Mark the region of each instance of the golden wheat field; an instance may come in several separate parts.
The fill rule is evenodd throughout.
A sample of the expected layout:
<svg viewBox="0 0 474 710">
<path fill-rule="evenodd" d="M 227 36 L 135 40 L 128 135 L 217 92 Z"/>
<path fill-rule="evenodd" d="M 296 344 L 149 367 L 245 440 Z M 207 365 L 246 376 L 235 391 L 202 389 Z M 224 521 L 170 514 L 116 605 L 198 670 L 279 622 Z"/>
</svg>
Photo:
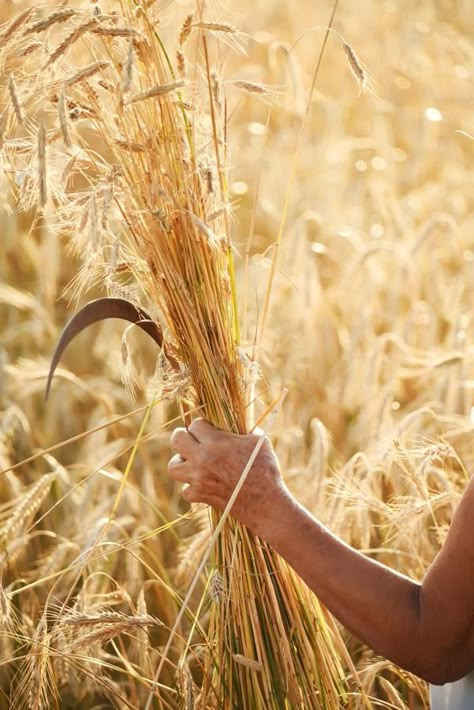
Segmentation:
<svg viewBox="0 0 474 710">
<path fill-rule="evenodd" d="M 200 415 L 222 428 L 241 434 L 258 424 L 270 433 L 289 489 L 314 515 L 353 547 L 419 581 L 445 539 L 453 511 L 474 468 L 474 217 L 472 209 L 472 83 L 474 18 L 469 0 L 278 2 L 274 0 L 65 0 L 40 4 L 27 0 L 1 0 L 0 17 L 0 708 L 290 709 L 429 708 L 427 684 L 376 655 L 337 623 L 277 554 L 229 516 L 183 502 L 181 488 L 167 476 L 170 431 Z M 91 327 L 76 336 L 58 362 L 47 401 L 45 395 L 51 358 L 65 324 L 89 301 L 107 298 L 105 311 L 88 311 Z"/>
</svg>

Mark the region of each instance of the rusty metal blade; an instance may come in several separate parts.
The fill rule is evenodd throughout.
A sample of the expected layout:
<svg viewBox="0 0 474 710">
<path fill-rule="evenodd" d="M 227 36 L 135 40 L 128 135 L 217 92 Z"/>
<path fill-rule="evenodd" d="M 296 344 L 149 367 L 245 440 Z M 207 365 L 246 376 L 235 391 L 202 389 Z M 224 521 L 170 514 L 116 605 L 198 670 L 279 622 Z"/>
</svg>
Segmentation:
<svg viewBox="0 0 474 710">
<path fill-rule="evenodd" d="M 160 326 L 144 311 L 125 299 L 106 297 L 89 302 L 74 315 L 62 332 L 52 357 L 45 393 L 45 400 L 47 400 L 55 370 L 65 349 L 78 334 L 88 327 L 104 319 L 113 318 L 125 320 L 135 324 L 145 332 L 162 348 L 163 344 L 163 335 Z M 171 363 L 175 368 L 178 364 L 170 358 Z"/>
</svg>

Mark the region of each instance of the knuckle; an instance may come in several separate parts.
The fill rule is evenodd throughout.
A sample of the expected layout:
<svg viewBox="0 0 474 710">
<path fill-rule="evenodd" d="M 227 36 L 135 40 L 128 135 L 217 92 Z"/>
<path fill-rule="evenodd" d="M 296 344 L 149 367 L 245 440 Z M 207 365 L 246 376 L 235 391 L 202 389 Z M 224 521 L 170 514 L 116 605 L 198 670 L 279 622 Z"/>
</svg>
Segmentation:
<svg viewBox="0 0 474 710">
<path fill-rule="evenodd" d="M 204 468 L 203 467 L 210 459 L 208 448 L 201 444 L 196 448 L 195 457 L 195 461 L 200 469 Z"/>
<path fill-rule="evenodd" d="M 252 438 L 254 445 L 261 439 L 263 438 L 263 441 L 262 448 L 267 448 L 265 447 L 271 446 L 269 436 L 262 431 L 263 430 L 259 430 L 252 433 Z"/>
<path fill-rule="evenodd" d="M 188 431 L 195 433 L 197 433 L 200 429 L 204 420 L 201 418 L 195 418 L 197 419 L 193 419 L 189 427 L 188 426 Z"/>
<path fill-rule="evenodd" d="M 195 418 L 187 430 L 199 436 L 199 434 L 204 435 L 208 437 L 217 431 L 215 427 L 203 418 Z"/>
<path fill-rule="evenodd" d="M 193 493 L 197 500 L 202 500 L 203 492 L 203 488 L 199 480 L 194 481 L 193 489 Z"/>
<path fill-rule="evenodd" d="M 176 428 L 173 432 L 170 438 L 170 446 L 174 449 L 175 449 L 179 446 L 179 442 L 182 441 L 183 436 L 186 432 L 186 430 L 182 428 Z"/>
<path fill-rule="evenodd" d="M 255 432 L 248 433 L 250 434 L 245 435 L 244 440 L 245 448 L 251 450 L 253 450 L 257 444 L 260 439 L 262 434 L 259 434 Z"/>
<path fill-rule="evenodd" d="M 265 442 L 269 442 L 270 440 L 268 436 L 265 432 L 261 427 L 256 427 L 246 436 L 253 438 L 255 441 L 263 437 Z"/>
</svg>

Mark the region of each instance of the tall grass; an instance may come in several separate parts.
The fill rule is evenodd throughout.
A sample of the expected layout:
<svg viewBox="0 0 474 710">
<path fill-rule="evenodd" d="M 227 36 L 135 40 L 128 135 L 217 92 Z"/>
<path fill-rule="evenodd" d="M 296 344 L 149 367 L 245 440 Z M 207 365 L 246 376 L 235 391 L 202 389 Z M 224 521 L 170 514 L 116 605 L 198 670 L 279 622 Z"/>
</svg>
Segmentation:
<svg viewBox="0 0 474 710">
<path fill-rule="evenodd" d="M 363 26 L 350 8 L 339 9 L 336 27 L 376 75 L 378 100 L 357 94 L 336 43 L 328 45 L 300 155 L 265 334 L 257 352 L 265 377 L 256 417 L 285 384 L 290 390 L 276 429 L 276 445 L 290 486 L 309 507 L 354 545 L 412 575 L 421 576 L 438 548 L 472 464 L 472 266 L 466 181 L 469 145 L 463 110 L 468 48 L 462 34 L 463 6 L 448 16 L 424 1 L 407 26 L 389 6 L 367 12 Z M 221 86 L 211 70 L 216 126 L 199 118 L 210 113 L 208 71 L 193 74 L 204 33 L 214 67 L 216 30 L 194 27 L 186 38 L 184 18 L 158 6 L 163 24 L 157 26 L 177 75 L 171 76 L 142 16 L 125 22 L 144 33 L 145 47 L 116 32 L 125 28 L 115 18 L 115 34 L 88 36 L 87 18 L 71 9 L 53 22 L 51 11 L 23 15 L 23 25 L 8 24 L 8 56 L 2 43 L 5 135 L 2 152 L 8 184 L 15 178 L 22 207 L 61 205 L 62 236 L 48 208 L 35 215 L 29 238 L 21 235 L 32 215 L 6 214 L 2 258 L 2 374 L 2 470 L 59 441 L 104 424 L 129 407 L 121 383 L 120 336 L 112 323 L 72 348 L 45 415 L 41 399 L 56 327 L 66 316 L 65 302 L 55 298 L 77 272 L 76 257 L 62 248 L 65 234 L 80 231 L 76 244 L 84 266 L 67 293 L 77 295 L 92 282 L 137 301 L 154 288 L 152 300 L 167 313 L 163 284 L 158 290 L 143 248 L 132 241 L 136 231 L 167 232 L 166 210 L 150 217 L 135 208 L 151 191 L 150 176 L 166 165 L 170 185 L 183 184 L 189 193 L 201 195 L 200 209 L 180 214 L 179 229 L 220 259 L 218 273 L 226 273 L 231 229 L 240 247 L 253 220 L 246 332 L 251 344 L 261 316 L 266 278 L 295 144 L 314 62 L 309 34 L 290 52 L 291 42 L 308 28 L 279 8 L 256 4 L 249 33 L 260 27 L 259 43 L 250 41 L 248 60 L 228 54 L 226 74 L 235 81 Z M 56 685 L 63 702 L 87 707 L 98 701 L 142 707 L 193 571 L 207 546 L 208 531 L 202 512 L 168 525 L 179 511 L 178 495 L 157 471 L 166 467 L 166 436 L 159 427 L 178 413 L 167 404 L 152 408 L 153 429 L 129 458 L 144 414 L 138 412 L 1 476 L 3 563 L 2 627 L 4 703 L 53 705 Z M 160 681 L 163 707 L 199 703 L 199 687 L 212 688 L 238 673 L 237 693 L 261 673 L 258 659 L 237 650 L 226 671 L 219 654 L 209 653 L 209 638 L 226 645 L 220 617 L 239 596 L 226 579 L 220 549 L 192 602 Z M 347 639 L 366 692 L 396 707 L 422 706 L 424 688 Z M 171 326 L 167 333 L 170 351 L 191 360 L 184 377 L 150 386 L 150 396 L 181 394 L 190 408 L 210 397 L 189 387 L 208 355 L 185 352 Z M 229 363 L 228 372 L 237 374 L 236 407 L 222 411 L 223 397 L 204 414 L 223 426 L 245 429 L 245 384 L 251 377 L 252 347 Z M 156 356 L 142 337 L 129 331 L 122 349 L 140 381 L 150 380 Z M 281 85 L 283 71 L 289 80 L 267 122 L 268 104 L 255 104 L 256 93 L 241 94 L 237 81 Z M 233 307 L 222 313 L 222 304 L 244 300 L 225 283 L 212 313 L 235 329 L 220 351 L 227 357 L 237 333 Z M 174 137 L 177 124 L 184 139 L 168 154 L 150 126 L 160 124 L 152 111 L 163 105 Z M 238 229 L 226 224 L 221 207 L 239 196 Z M 45 73 L 25 77 L 26 61 L 41 64 L 59 52 Z M 210 304 L 197 301 L 181 316 L 187 328 L 194 327 L 194 314 Z M 145 70 L 163 72 L 154 78 L 139 71 L 140 53 L 152 52 Z M 242 42 L 229 19 L 219 39 Z M 106 84 L 123 94 L 122 118 L 113 123 L 118 104 Z M 112 525 L 109 518 L 125 471 L 129 471 Z M 166 84 L 169 94 L 145 98 L 142 93 Z M 257 207 L 252 216 L 257 167 L 260 171 Z M 220 663 L 203 676 L 203 669 L 213 656 Z M 228 134 L 222 135 L 225 118 L 224 89 L 227 96 Z M 314 15 L 306 24 L 322 25 L 328 18 Z M 140 117 L 124 132 L 125 116 Z M 178 575 L 170 574 L 181 548 Z M 190 646 L 186 638 L 193 623 L 197 626 Z M 189 171 L 181 169 L 185 144 Z M 73 607 L 60 609 L 71 592 Z M 108 166 L 120 165 L 120 179 Z M 198 529 L 191 543 L 179 543 Z M 170 370 L 164 357 L 159 370 Z"/>
<path fill-rule="evenodd" d="M 78 226 L 73 245 L 85 264 L 76 289 L 86 288 L 104 273 L 110 293 L 116 294 L 115 272 L 128 275 L 128 286 L 137 283 L 139 296 L 158 309 L 168 330 L 162 349 L 163 384 L 178 379 L 179 401 L 186 410 L 200 408 L 205 417 L 217 426 L 235 433 L 246 433 L 253 425 L 246 411 L 254 395 L 253 363 L 240 343 L 233 250 L 231 241 L 226 159 L 226 99 L 210 59 L 208 46 L 214 35 L 239 36 L 232 26 L 204 19 L 203 10 L 198 6 L 196 20 L 188 14 L 178 36 L 178 68 L 170 58 L 170 50 L 153 14 L 143 9 L 138 14 L 125 2 L 119 15 L 60 12 L 27 26 L 17 42 L 15 32 L 11 44 L 21 55 L 23 38 L 70 20 L 66 35 L 42 61 L 43 73 L 39 81 L 15 81 L 11 72 L 8 87 L 13 122 L 22 130 L 28 117 L 32 125 L 25 128 L 24 151 L 15 168 L 26 162 L 29 169 L 19 202 L 24 209 L 38 205 L 40 220 L 46 219 L 64 234 Z M 202 676 L 197 702 L 200 707 L 233 707 L 334 706 L 347 702 L 344 672 L 333 639 L 333 631 L 314 597 L 268 546 L 235 521 L 226 521 L 217 540 L 210 590 L 212 600 L 205 657 L 198 674 Z M 128 464 L 109 519 L 97 530 L 50 631 L 44 614 L 41 621 L 41 673 L 28 656 L 24 680 L 18 687 L 19 702 L 24 702 L 35 681 L 42 690 L 36 702 L 42 706 L 50 695 L 59 697 L 50 658 L 55 656 L 69 606 L 77 596 L 76 587 L 88 562 L 111 528 L 132 464 Z M 105 644 L 129 627 L 158 624 L 146 614 L 147 623 L 102 609 L 96 617 L 82 612 L 82 625 L 99 626 L 96 639 Z M 80 41 L 92 61 L 74 70 L 66 65 L 67 53 Z M 71 118 L 77 108 L 88 120 L 96 145 L 71 127 Z M 69 169 L 70 190 L 62 172 L 75 146 L 86 165 Z M 192 639 L 174 649 L 173 662 L 184 664 Z M 161 668 L 169 660 L 165 656 L 152 680 L 159 703 L 163 696 L 160 688 Z M 38 507 L 42 502 L 34 487 L 24 504 L 30 512 L 32 497 Z M 124 339 L 122 351 L 129 381 L 131 359 Z M 193 74 L 186 75 L 186 59 L 194 58 Z M 17 136 L 7 117 L 7 140 Z M 80 645 L 71 633 L 70 652 Z M 87 187 L 75 187 L 74 178 L 85 180 Z M 57 115 L 48 117 L 48 106 L 57 107 Z M 110 631 L 110 620 L 116 620 L 118 630 Z"/>
</svg>

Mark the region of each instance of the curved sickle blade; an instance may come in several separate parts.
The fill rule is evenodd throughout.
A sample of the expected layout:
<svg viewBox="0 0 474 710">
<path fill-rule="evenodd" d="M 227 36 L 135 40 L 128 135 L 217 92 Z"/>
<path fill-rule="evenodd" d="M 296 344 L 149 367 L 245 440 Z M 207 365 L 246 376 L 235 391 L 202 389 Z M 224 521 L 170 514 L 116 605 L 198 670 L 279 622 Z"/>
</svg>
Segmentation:
<svg viewBox="0 0 474 710">
<path fill-rule="evenodd" d="M 116 318 L 128 321 L 135 324 L 145 332 L 162 348 L 163 344 L 163 336 L 160 326 L 152 320 L 148 314 L 125 299 L 108 297 L 92 301 L 79 310 L 72 318 L 63 330 L 52 357 L 45 393 L 45 400 L 47 400 L 55 370 L 63 353 L 69 344 L 78 334 L 91 325 L 102 320 L 110 318 Z M 177 363 L 169 358 L 173 367 L 177 367 Z"/>
</svg>

